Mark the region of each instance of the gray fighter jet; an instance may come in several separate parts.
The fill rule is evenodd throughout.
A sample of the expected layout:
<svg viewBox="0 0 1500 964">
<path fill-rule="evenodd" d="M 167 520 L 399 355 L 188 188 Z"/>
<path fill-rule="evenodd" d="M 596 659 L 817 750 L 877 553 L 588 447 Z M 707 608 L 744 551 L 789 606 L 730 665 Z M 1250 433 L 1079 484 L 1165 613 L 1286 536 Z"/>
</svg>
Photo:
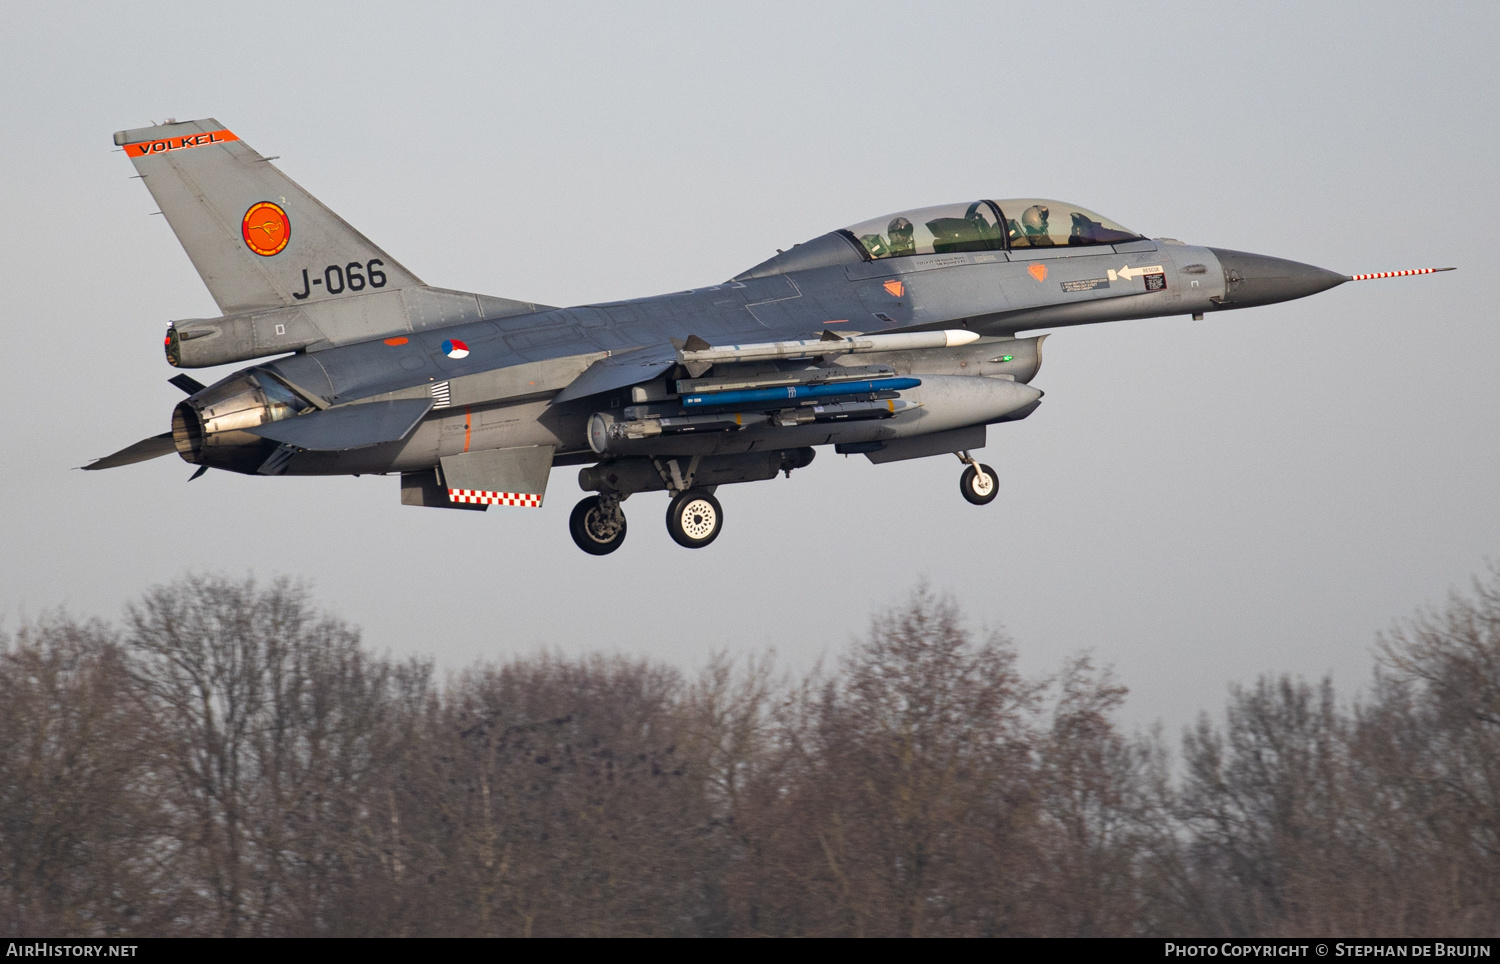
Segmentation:
<svg viewBox="0 0 1500 964">
<path fill-rule="evenodd" d="M 682 546 L 701 549 L 720 535 L 724 514 L 714 491 L 723 484 L 770 479 L 810 464 L 819 445 L 877 463 L 954 453 L 964 465 L 959 488 L 969 503 L 985 505 L 997 497 L 996 473 L 971 455 L 986 443 L 988 426 L 1026 418 L 1043 397 L 1032 385 L 1046 335 L 1020 336 L 1037 329 L 1179 314 L 1192 316 L 1301 298 L 1349 281 L 1450 269 L 1419 269 L 1353 277 L 1288 260 L 1143 236 L 1077 205 L 1041 199 L 976 200 L 883 216 L 803 242 L 720 284 L 646 299 L 563 308 L 429 286 L 307 193 L 217 121 L 206 119 L 115 133 L 218 304 L 223 317 L 173 321 L 165 334 L 166 360 L 183 369 L 273 357 L 206 387 L 185 373 L 170 380 L 189 395 L 172 413 L 171 429 L 85 467 L 100 470 L 174 453 L 196 466 L 264 476 L 396 474 L 403 505 L 484 511 L 490 505 L 540 507 L 553 466 L 577 466 L 585 497 L 572 511 L 570 531 L 583 551 L 602 556 L 620 547 L 627 532 L 622 503 L 635 493 L 666 490 L 668 533 Z"/>
</svg>

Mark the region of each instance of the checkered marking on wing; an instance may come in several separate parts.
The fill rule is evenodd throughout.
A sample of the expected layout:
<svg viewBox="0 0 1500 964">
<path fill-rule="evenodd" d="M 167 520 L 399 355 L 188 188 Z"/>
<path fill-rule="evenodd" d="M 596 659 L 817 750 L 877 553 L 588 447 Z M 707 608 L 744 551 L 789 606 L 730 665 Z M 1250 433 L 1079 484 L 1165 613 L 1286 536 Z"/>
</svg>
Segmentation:
<svg viewBox="0 0 1500 964">
<path fill-rule="evenodd" d="M 448 494 L 450 501 L 462 503 L 489 504 L 506 506 L 541 507 L 542 496 L 538 494 L 499 492 L 448 488 Z"/>
<path fill-rule="evenodd" d="M 450 383 L 446 381 L 431 384 L 430 389 L 431 394 L 434 399 L 434 409 L 450 407 L 451 399 Z"/>
</svg>

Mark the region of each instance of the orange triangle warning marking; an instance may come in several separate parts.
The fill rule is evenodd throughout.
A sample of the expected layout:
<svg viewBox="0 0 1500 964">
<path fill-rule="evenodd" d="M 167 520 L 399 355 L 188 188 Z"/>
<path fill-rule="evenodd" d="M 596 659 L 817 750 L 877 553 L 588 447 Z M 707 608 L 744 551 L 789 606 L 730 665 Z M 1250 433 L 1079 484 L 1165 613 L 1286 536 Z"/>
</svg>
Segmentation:
<svg viewBox="0 0 1500 964">
<path fill-rule="evenodd" d="M 1037 282 L 1044 282 L 1047 275 L 1047 265 L 1039 263 L 1035 263 L 1027 267 L 1028 272 Z"/>
<path fill-rule="evenodd" d="M 898 280 L 890 280 L 883 284 L 884 289 L 893 296 L 898 297 L 902 297 L 904 293 L 904 283 Z"/>
</svg>

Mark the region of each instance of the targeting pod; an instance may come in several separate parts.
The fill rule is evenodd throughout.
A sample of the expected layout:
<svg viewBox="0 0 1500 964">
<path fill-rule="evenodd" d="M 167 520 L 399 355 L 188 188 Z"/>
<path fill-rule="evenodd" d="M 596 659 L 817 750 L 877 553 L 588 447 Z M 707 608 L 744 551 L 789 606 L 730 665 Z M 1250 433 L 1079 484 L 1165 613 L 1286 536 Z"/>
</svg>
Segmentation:
<svg viewBox="0 0 1500 964">
<path fill-rule="evenodd" d="M 590 417 L 588 425 L 588 438 L 591 449 L 598 454 L 603 454 L 610 450 L 611 444 L 669 435 L 709 432 L 734 431 L 754 425 L 765 425 L 766 413 L 731 413 L 618 420 L 606 413 L 596 413 Z"/>
</svg>

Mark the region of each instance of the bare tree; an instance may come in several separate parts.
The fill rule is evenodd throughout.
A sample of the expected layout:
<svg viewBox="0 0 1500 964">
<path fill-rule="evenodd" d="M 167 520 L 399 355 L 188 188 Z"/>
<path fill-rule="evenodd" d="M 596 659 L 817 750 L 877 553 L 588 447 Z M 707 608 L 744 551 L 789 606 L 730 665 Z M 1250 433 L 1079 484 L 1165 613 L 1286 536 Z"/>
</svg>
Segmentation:
<svg viewBox="0 0 1500 964">
<path fill-rule="evenodd" d="M 163 881 L 150 860 L 140 856 L 159 828 L 149 805 L 150 776 L 142 749 L 148 731 L 130 698 L 129 682 L 113 630 L 97 622 L 80 622 L 59 614 L 24 627 L 13 637 L 0 637 L 0 930 L 13 936 L 108 935 L 159 922 Z"/>
<path fill-rule="evenodd" d="M 1380 637 L 1376 698 L 1360 713 L 1360 761 L 1380 793 L 1373 819 L 1390 829 L 1392 813 L 1402 815 L 1406 824 L 1389 844 L 1389 852 L 1400 861 L 1402 879 L 1425 882 L 1387 911 L 1409 919 L 1413 930 L 1491 936 L 1500 925 L 1500 569 L 1492 567 L 1487 580 L 1475 580 L 1471 596 L 1452 595 L 1442 609 L 1422 612 Z"/>
<path fill-rule="evenodd" d="M 902 935 L 1002 932 L 1012 925 L 1017 909 L 1008 874 L 1029 865 L 1033 794 L 1030 763 L 1034 740 L 1026 718 L 1036 704 L 1037 687 L 1019 677 L 1010 640 L 996 633 L 976 642 L 950 601 L 936 598 L 923 586 L 905 606 L 877 617 L 846 659 L 839 678 L 808 687 L 784 716 L 783 761 L 757 795 L 762 832 L 756 928 L 767 933 Z"/>
<path fill-rule="evenodd" d="M 140 604 L 129 609 L 127 643 L 136 690 L 160 731 L 155 763 L 164 776 L 162 808 L 176 823 L 184 914 L 202 929 L 227 936 L 325 929 L 323 914 L 337 886 L 359 871 L 362 858 L 380 863 L 367 797 L 388 752 L 385 720 L 388 665 L 368 659 L 359 647 L 357 632 L 312 610 L 304 588 L 280 579 L 262 591 L 253 581 L 197 576 L 150 590 Z"/>
<path fill-rule="evenodd" d="M 448 688 L 433 775 L 414 805 L 440 817 L 424 829 L 427 860 L 443 868 L 440 878 L 454 930 L 494 935 L 701 933 L 709 909 L 700 868 L 711 837 L 700 773 L 680 751 L 682 678 L 673 670 L 625 659 L 542 657 L 467 673 Z"/>
<path fill-rule="evenodd" d="M 1400 624 L 1381 640 L 1375 684 L 1360 700 L 1340 703 L 1331 685 L 1268 677 L 1232 690 L 1222 720 L 1203 719 L 1184 737 L 1182 768 L 1174 773 L 1159 734 L 1125 736 L 1114 720 L 1127 694 L 1110 673 L 1078 655 L 1046 681 L 1023 678 L 1008 638 L 969 631 L 954 603 L 920 587 L 905 604 L 879 615 L 833 671 L 787 680 L 765 659 L 712 658 L 696 678 L 638 659 L 544 655 L 477 667 L 437 685 L 429 661 L 394 662 L 365 652 L 354 629 L 315 610 L 304 586 L 200 576 L 155 588 L 129 610 L 124 631 L 55 615 L 0 639 L 0 927 L 13 934 L 422 935 L 1491 935 L 1500 919 L 1500 573 L 1465 596 Z"/>
<path fill-rule="evenodd" d="M 1055 696 L 1050 721 L 1038 747 L 1039 841 L 1046 870 L 1038 879 L 1039 903 L 1047 909 L 1037 918 L 1041 932 L 1059 936 L 1123 936 L 1156 933 L 1176 921 L 1148 898 L 1176 854 L 1170 826 L 1172 796 L 1167 789 L 1168 771 L 1158 738 L 1127 738 L 1115 726 L 1114 717 L 1128 692 L 1108 670 L 1098 670 L 1086 654 L 1068 659 L 1053 686 Z"/>
<path fill-rule="evenodd" d="M 1185 780 L 1182 815 L 1194 838 L 1203 887 L 1232 884 L 1207 902 L 1212 916 L 1201 923 L 1212 932 L 1242 935 L 1323 932 L 1339 916 L 1329 903 L 1334 877 L 1348 872 L 1346 841 L 1350 830 L 1351 804 L 1347 749 L 1347 717 L 1337 708 L 1331 682 L 1325 678 L 1317 688 L 1286 678 L 1263 677 L 1250 690 L 1232 686 L 1224 732 L 1215 731 L 1205 718 L 1184 738 Z"/>
</svg>

